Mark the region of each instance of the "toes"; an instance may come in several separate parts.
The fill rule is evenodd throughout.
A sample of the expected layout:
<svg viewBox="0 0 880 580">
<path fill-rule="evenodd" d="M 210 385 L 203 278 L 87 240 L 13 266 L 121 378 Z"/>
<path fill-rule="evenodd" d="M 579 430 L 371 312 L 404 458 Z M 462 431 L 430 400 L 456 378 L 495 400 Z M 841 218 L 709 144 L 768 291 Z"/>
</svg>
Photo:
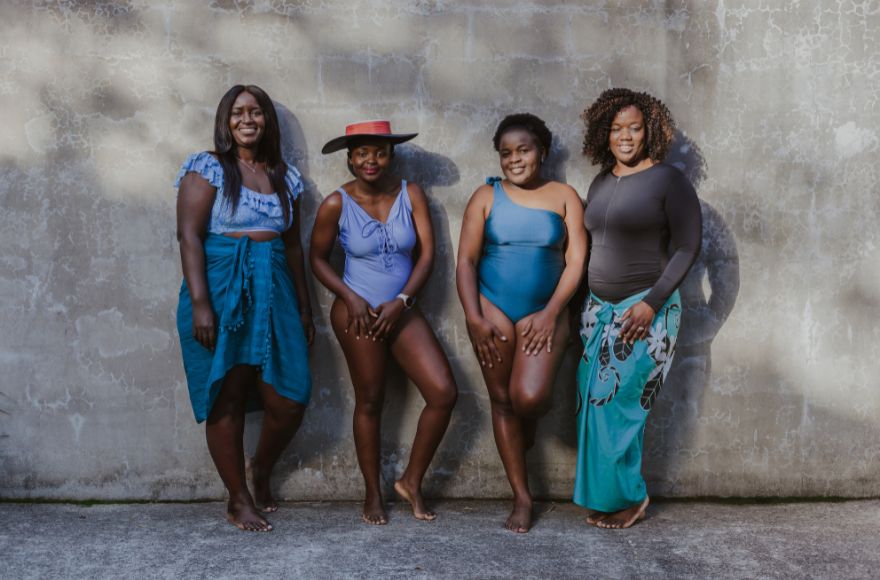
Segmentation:
<svg viewBox="0 0 880 580">
<path fill-rule="evenodd" d="M 372 525 L 383 525 L 387 524 L 387 517 L 380 515 L 372 515 L 362 514 L 362 520 L 366 523 Z"/>
</svg>

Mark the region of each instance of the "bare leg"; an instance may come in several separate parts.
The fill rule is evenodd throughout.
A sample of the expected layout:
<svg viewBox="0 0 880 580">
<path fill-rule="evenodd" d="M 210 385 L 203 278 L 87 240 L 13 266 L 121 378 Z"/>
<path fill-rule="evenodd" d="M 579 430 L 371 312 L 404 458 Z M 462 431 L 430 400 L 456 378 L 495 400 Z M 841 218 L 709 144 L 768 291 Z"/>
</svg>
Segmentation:
<svg viewBox="0 0 880 580">
<path fill-rule="evenodd" d="M 487 366 L 481 368 L 490 398 L 493 431 L 497 448 L 514 495 L 514 503 L 512 511 L 505 524 L 506 529 L 519 533 L 526 533 L 531 526 L 532 510 L 532 498 L 529 490 L 525 456 L 527 441 L 527 433 L 521 417 L 515 413 L 510 396 L 509 386 L 516 348 L 515 329 L 511 321 L 495 306 L 481 295 L 481 308 L 484 316 L 499 328 L 508 341 L 496 343 L 503 362 L 494 364 L 491 368 Z"/>
<path fill-rule="evenodd" d="M 305 409 L 304 405 L 278 394 L 273 387 L 260 379 L 258 385 L 265 410 L 259 441 L 252 465 L 255 503 L 265 514 L 277 511 L 277 503 L 271 493 L 270 484 L 271 473 L 277 461 L 298 430 L 302 422 Z"/>
<path fill-rule="evenodd" d="M 206 425 L 206 435 L 209 451 L 220 476 L 229 494 L 227 509 L 227 519 L 240 529 L 248 531 L 269 531 L 273 528 L 265 519 L 261 517 L 246 486 L 244 452 L 243 442 L 245 406 L 248 390 L 256 380 L 256 368 L 249 366 L 239 365 L 232 368 L 224 379 L 220 392 L 209 415 Z"/>
<path fill-rule="evenodd" d="M 345 332 L 345 322 L 347 318 L 347 310 L 343 301 L 336 299 L 331 307 L 331 322 L 346 359 L 355 393 L 355 407 L 353 419 L 353 432 L 358 461 L 365 483 L 365 495 L 363 519 L 366 523 L 380 525 L 388 523 L 382 499 L 380 485 L 380 425 L 384 394 L 385 371 L 389 354 L 387 344 L 362 337 L 358 340 L 353 334 Z"/>
<path fill-rule="evenodd" d="M 510 398 L 516 413 L 525 418 L 533 420 L 532 425 L 536 424 L 536 420 L 548 412 L 552 402 L 552 390 L 556 375 L 567 349 L 569 338 L 568 314 L 566 309 L 559 317 L 556 324 L 553 341 L 554 347 L 550 354 L 544 349 L 535 356 L 523 353 L 519 344 L 515 352 L 510 382 Z M 522 326 L 517 323 L 516 330 L 518 342 L 521 338 Z"/>
<path fill-rule="evenodd" d="M 426 508 L 421 492 L 422 480 L 448 426 L 457 397 L 457 388 L 447 359 L 438 341 L 421 312 L 417 308 L 404 315 L 391 342 L 391 352 L 405 373 L 417 386 L 426 404 L 420 415 L 408 465 L 403 475 L 394 485 L 395 491 L 411 504 L 416 519 L 430 521 L 436 519 L 436 514 Z"/>
</svg>

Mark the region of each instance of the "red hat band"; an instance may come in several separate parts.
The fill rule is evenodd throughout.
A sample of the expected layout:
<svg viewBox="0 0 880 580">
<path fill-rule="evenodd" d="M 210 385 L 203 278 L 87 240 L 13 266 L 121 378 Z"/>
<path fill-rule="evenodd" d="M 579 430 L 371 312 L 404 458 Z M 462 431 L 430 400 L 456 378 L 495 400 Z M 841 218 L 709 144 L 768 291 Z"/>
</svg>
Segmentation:
<svg viewBox="0 0 880 580">
<path fill-rule="evenodd" d="M 346 136 L 359 135 L 388 135 L 392 133 L 390 123 L 389 121 L 381 120 L 374 121 L 368 121 L 351 124 L 346 126 L 345 133 Z"/>
</svg>

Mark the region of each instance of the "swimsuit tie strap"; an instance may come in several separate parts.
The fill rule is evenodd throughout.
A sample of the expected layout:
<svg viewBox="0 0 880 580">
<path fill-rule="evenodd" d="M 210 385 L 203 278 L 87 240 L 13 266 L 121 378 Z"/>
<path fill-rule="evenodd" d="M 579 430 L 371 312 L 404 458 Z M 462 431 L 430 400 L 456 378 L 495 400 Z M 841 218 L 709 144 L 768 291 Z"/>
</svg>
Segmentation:
<svg viewBox="0 0 880 580">
<path fill-rule="evenodd" d="M 365 224 L 362 229 L 362 238 L 371 238 L 375 232 L 379 234 L 379 245 L 383 263 L 386 271 L 390 271 L 394 267 L 393 254 L 397 252 L 398 248 L 393 237 L 393 223 L 384 224 L 374 219 Z"/>
</svg>

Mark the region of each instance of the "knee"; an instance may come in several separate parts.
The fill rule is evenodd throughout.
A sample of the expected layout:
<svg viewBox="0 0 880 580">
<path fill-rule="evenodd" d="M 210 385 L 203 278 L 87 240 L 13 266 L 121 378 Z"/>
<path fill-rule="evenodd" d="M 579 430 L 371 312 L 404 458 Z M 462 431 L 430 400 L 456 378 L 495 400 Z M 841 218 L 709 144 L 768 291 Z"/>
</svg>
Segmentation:
<svg viewBox="0 0 880 580">
<path fill-rule="evenodd" d="M 529 393 L 518 389 L 511 397 L 511 406 L 516 415 L 528 418 L 537 418 L 543 416 L 549 411 L 551 404 L 550 397 L 534 393 Z"/>
<path fill-rule="evenodd" d="M 516 415 L 511 400 L 509 396 L 500 396 L 496 395 L 494 396 L 490 396 L 490 401 L 491 411 L 494 416 L 499 416 L 504 417 Z"/>
<path fill-rule="evenodd" d="M 432 409 L 448 412 L 451 412 L 457 402 L 458 394 L 457 389 L 454 383 L 449 383 L 433 390 L 431 395 L 426 398 L 426 406 Z"/>
<path fill-rule="evenodd" d="M 287 399 L 275 402 L 270 406 L 265 406 L 266 417 L 273 421 L 286 424 L 296 422 L 301 420 L 305 411 L 305 406 L 295 401 Z"/>
<path fill-rule="evenodd" d="M 377 417 L 381 416 L 384 401 L 382 397 L 366 397 L 356 400 L 355 407 L 355 414 L 360 415 L 364 415 L 372 417 Z"/>
</svg>

